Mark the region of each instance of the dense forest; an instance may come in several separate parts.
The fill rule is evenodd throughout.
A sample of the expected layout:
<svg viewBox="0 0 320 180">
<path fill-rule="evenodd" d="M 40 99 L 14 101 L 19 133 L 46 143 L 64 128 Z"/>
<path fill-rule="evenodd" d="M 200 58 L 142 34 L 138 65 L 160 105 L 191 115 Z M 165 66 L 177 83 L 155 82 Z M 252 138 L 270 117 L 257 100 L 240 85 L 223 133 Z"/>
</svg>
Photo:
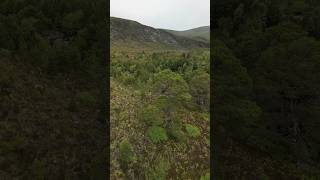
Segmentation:
<svg viewBox="0 0 320 180">
<path fill-rule="evenodd" d="M 15 179 L 45 180 L 70 179 L 107 179 L 107 137 L 106 124 L 107 120 L 106 107 L 107 103 L 106 94 L 107 86 L 106 75 L 107 21 L 107 3 L 102 0 L 89 1 L 85 0 L 2 0 L 0 4 L 0 179 L 8 180 Z"/>
<path fill-rule="evenodd" d="M 214 171 L 213 175 L 218 179 L 320 179 L 320 70 L 320 1 L 309 0 L 221 0 L 214 2 L 213 30 L 211 38 L 212 44 L 211 54 L 213 66 L 212 74 L 213 115 L 214 124 L 213 135 L 214 142 L 213 149 Z"/>
</svg>

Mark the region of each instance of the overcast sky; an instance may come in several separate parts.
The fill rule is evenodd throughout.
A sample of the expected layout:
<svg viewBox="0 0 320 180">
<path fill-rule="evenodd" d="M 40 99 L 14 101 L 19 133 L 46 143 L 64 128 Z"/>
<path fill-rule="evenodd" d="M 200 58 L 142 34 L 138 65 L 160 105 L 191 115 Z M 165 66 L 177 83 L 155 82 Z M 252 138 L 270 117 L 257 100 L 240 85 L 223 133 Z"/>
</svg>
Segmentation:
<svg viewBox="0 0 320 180">
<path fill-rule="evenodd" d="M 208 26 L 210 23 L 210 0 L 110 0 L 110 15 L 113 17 L 118 17 L 137 21 L 143 24 L 157 28 L 160 28 L 176 30 L 185 30 L 202 26 Z"/>
</svg>

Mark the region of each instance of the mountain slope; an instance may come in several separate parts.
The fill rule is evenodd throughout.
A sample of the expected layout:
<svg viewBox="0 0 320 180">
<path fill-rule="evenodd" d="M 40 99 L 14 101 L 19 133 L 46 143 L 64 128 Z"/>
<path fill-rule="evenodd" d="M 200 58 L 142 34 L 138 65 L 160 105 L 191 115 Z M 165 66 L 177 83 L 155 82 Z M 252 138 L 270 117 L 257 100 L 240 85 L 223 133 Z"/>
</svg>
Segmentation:
<svg viewBox="0 0 320 180">
<path fill-rule="evenodd" d="M 141 24 L 135 21 L 128 20 L 114 17 L 110 17 L 110 33 L 111 47 L 116 48 L 144 48 L 148 47 L 152 48 L 169 49 L 178 49 L 201 48 L 209 48 L 209 43 L 196 40 L 180 36 L 177 36 L 173 34 L 161 29 L 157 29 L 147 26 Z"/>
<path fill-rule="evenodd" d="M 174 35 L 179 36 L 190 38 L 197 40 L 203 41 L 207 42 L 210 41 L 210 26 L 204 26 L 200 27 L 188 30 L 183 31 L 165 30 L 166 31 Z"/>
</svg>

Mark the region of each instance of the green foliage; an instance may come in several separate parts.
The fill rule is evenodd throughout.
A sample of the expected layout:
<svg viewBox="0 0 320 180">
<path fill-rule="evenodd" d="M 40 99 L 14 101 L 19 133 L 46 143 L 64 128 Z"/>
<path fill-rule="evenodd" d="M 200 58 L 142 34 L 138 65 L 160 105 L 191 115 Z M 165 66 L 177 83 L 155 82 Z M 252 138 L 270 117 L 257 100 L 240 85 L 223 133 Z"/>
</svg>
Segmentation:
<svg viewBox="0 0 320 180">
<path fill-rule="evenodd" d="M 132 146 L 127 139 L 123 139 L 120 143 L 119 147 L 120 151 L 120 158 L 119 156 L 120 160 L 124 163 L 128 163 L 127 164 L 133 161 L 134 159 L 134 152 L 132 148 Z"/>
<path fill-rule="evenodd" d="M 182 124 L 180 120 L 175 120 L 177 121 L 172 122 L 169 128 L 168 129 L 168 133 L 170 137 L 172 137 L 179 142 L 184 143 L 187 141 L 187 137 L 185 133 L 182 130 Z"/>
<path fill-rule="evenodd" d="M 182 107 L 175 102 L 166 97 L 167 96 L 159 95 L 161 96 L 156 96 L 156 97 L 153 103 L 164 113 L 167 114 L 167 113 L 171 113 L 176 111 L 180 108 Z"/>
<path fill-rule="evenodd" d="M 140 117 L 142 121 L 151 126 L 159 126 L 163 124 L 163 119 L 161 111 L 155 106 L 151 105 L 149 105 L 145 108 L 143 108 L 141 114 L 140 112 Z"/>
<path fill-rule="evenodd" d="M 184 132 L 180 129 L 172 128 L 170 128 L 169 131 L 169 135 L 171 136 L 176 140 L 181 143 L 183 143 L 187 141 L 187 137 Z"/>
<path fill-rule="evenodd" d="M 204 120 L 205 121 L 210 121 L 210 116 L 209 118 L 210 114 L 208 113 L 202 113 L 201 116 Z"/>
<path fill-rule="evenodd" d="M 176 52 L 156 52 L 152 53 L 145 50 L 141 52 L 112 51 L 111 55 L 111 80 L 122 88 L 117 88 L 111 87 L 113 107 L 111 113 L 114 118 L 112 122 L 117 130 L 116 134 L 132 134 L 137 141 L 145 142 L 142 144 L 137 142 L 137 146 L 144 148 L 147 147 L 148 151 L 137 156 L 137 163 L 133 166 L 127 166 L 127 169 L 121 164 L 121 170 L 117 164 L 117 160 L 112 160 L 114 171 L 110 173 L 114 179 L 120 179 L 124 176 L 131 178 L 141 178 L 141 171 L 136 171 L 136 167 L 149 167 L 143 171 L 147 179 L 164 179 L 171 178 L 175 179 L 184 178 L 198 178 L 197 171 L 208 168 L 209 164 L 203 160 L 199 162 L 200 167 L 194 168 L 187 164 L 182 164 L 178 160 L 175 169 L 177 173 L 167 177 L 160 174 L 166 174 L 160 168 L 155 165 L 150 167 L 151 155 L 160 156 L 164 154 L 169 158 L 176 159 L 172 153 L 185 152 L 185 147 L 189 145 L 188 135 L 184 128 L 183 121 L 193 119 L 190 112 L 195 112 L 195 119 L 199 119 L 200 124 L 208 124 L 209 118 L 206 116 L 207 121 L 204 121 L 200 114 L 207 113 L 209 103 L 209 52 L 203 51 L 198 51 L 186 53 Z M 205 145 L 205 151 L 209 152 L 209 147 L 205 142 L 209 137 L 208 128 L 204 132 L 205 138 L 198 140 Z M 124 89 L 137 93 L 134 102 L 131 93 L 125 93 Z M 202 156 L 206 157 L 209 155 L 203 151 L 194 156 Z M 199 105 L 196 105 L 195 97 L 200 97 Z M 190 172 L 186 174 L 183 169 L 190 169 Z M 170 151 L 158 150 L 165 147 Z M 123 100 L 124 107 L 118 107 Z M 181 155 L 188 160 L 187 154 Z M 119 126 L 125 122 L 129 124 Z M 123 98 L 119 99 L 120 93 Z M 141 139 L 141 137 L 146 137 L 146 139 Z M 206 82 L 201 83 L 197 80 Z M 204 85 L 204 87 L 195 87 Z M 134 108 L 130 107 L 134 104 Z"/>
<path fill-rule="evenodd" d="M 106 4 L 100 0 L 91 1 L 79 0 L 62 1 L 48 0 L 42 1 L 26 0 L 2 0 L 0 4 L 0 57 L 0 104 L 3 123 L 0 124 L 0 160 L 0 179 L 106 179 L 107 174 L 100 171 L 99 178 L 90 172 L 92 167 L 94 174 L 98 174 L 97 169 L 104 169 L 103 164 L 107 158 L 100 156 L 101 161 L 91 161 L 98 153 L 107 154 L 101 150 L 105 148 L 106 126 L 105 114 L 103 115 L 105 103 L 105 88 L 108 87 L 104 79 L 106 74 L 104 56 L 107 24 L 106 22 L 107 12 L 105 12 Z"/>
<path fill-rule="evenodd" d="M 169 69 L 165 69 L 155 74 L 152 83 L 152 88 L 153 92 L 157 95 L 161 95 L 167 99 L 171 99 L 169 100 L 178 103 L 185 103 L 191 100 L 191 96 L 189 93 L 189 89 L 188 85 L 182 77 L 177 73 L 173 72 Z"/>
<path fill-rule="evenodd" d="M 148 129 L 146 133 L 147 136 L 152 143 L 158 143 L 162 141 L 166 141 L 168 139 L 167 135 L 166 130 L 160 127 L 156 126 L 153 126 L 149 128 Z"/>
<path fill-rule="evenodd" d="M 319 116 L 319 93 L 319 56 L 320 52 L 319 31 L 319 2 L 311 0 L 295 0 L 290 2 L 286 0 L 272 1 L 239 0 L 219 2 L 215 3 L 215 24 L 214 37 L 220 40 L 214 40 L 212 52 L 214 69 L 213 84 L 213 100 L 215 124 L 214 135 L 216 142 L 216 153 L 220 154 L 233 149 L 235 143 L 240 147 L 238 151 L 242 151 L 250 157 L 257 159 L 259 166 L 240 158 L 238 162 L 242 164 L 238 172 L 230 172 L 229 168 L 236 169 L 236 165 L 232 167 L 225 163 L 229 161 L 232 155 L 216 157 L 219 162 L 219 169 L 215 175 L 217 179 L 250 179 L 250 177 L 259 177 L 267 179 L 281 178 L 298 179 L 303 175 L 308 178 L 310 174 L 316 177 L 320 173 L 301 164 L 313 164 L 319 168 L 319 156 L 314 153 L 319 151 L 319 146 L 315 145 L 320 136 L 314 131 L 320 127 L 316 123 Z M 259 162 L 266 160 L 271 161 L 261 167 Z M 251 172 L 240 177 L 236 173 Z M 271 166 L 274 172 L 262 171 L 269 168 Z M 266 157 L 260 153 L 272 154 L 272 157 Z M 276 176 L 276 169 L 281 169 Z"/>
<path fill-rule="evenodd" d="M 210 97 L 209 98 L 210 90 L 210 75 L 206 72 L 202 70 L 199 70 L 195 72 L 189 83 L 190 89 L 191 94 L 195 103 L 207 110 L 209 109 L 209 105 Z"/>
<path fill-rule="evenodd" d="M 155 163 L 156 164 L 146 169 L 145 176 L 146 180 L 165 180 L 167 176 L 169 168 L 170 168 L 170 164 L 167 160 L 162 158 L 158 158 Z"/>
<path fill-rule="evenodd" d="M 206 173 L 206 174 L 200 177 L 200 180 L 210 180 L 210 173 Z"/>
<path fill-rule="evenodd" d="M 200 136 L 201 134 L 199 128 L 190 124 L 186 124 L 185 127 L 186 130 L 189 136 L 195 138 Z"/>
</svg>

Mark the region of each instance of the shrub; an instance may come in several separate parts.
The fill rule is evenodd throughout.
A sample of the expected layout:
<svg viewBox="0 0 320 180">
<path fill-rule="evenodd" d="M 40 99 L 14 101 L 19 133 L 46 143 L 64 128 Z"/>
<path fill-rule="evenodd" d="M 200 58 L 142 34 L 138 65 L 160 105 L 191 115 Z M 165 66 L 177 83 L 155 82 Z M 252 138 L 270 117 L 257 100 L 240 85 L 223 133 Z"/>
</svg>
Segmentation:
<svg viewBox="0 0 320 180">
<path fill-rule="evenodd" d="M 161 127 L 155 126 L 150 127 L 147 131 L 147 136 L 152 143 L 158 143 L 162 141 L 164 141 L 168 139 L 165 129 L 164 129 Z"/>
<path fill-rule="evenodd" d="M 186 142 L 187 139 L 185 134 L 182 130 L 182 126 L 181 123 L 173 123 L 169 129 L 168 134 L 173 138 L 179 142 Z"/>
<path fill-rule="evenodd" d="M 210 180 L 210 173 L 206 173 L 205 175 L 200 177 L 200 180 Z"/>
<path fill-rule="evenodd" d="M 155 126 L 160 125 L 163 123 L 163 120 L 161 116 L 161 111 L 156 107 L 152 105 L 150 105 L 143 109 L 140 115 L 141 120 L 146 123 L 146 124 Z"/>
<path fill-rule="evenodd" d="M 170 128 L 169 132 L 170 136 L 171 136 L 176 140 L 179 142 L 186 142 L 187 139 L 185 134 L 182 130 L 178 129 Z"/>
<path fill-rule="evenodd" d="M 135 75 L 128 72 L 123 72 L 119 77 L 119 81 L 125 84 L 126 85 L 133 85 L 136 81 L 136 79 Z"/>
<path fill-rule="evenodd" d="M 121 141 L 120 146 L 120 158 L 121 162 L 125 163 L 129 163 L 133 161 L 134 157 L 134 153 L 131 145 L 127 139 L 125 139 Z"/>
<path fill-rule="evenodd" d="M 204 121 L 209 122 L 210 121 L 210 117 L 208 113 L 202 113 L 201 115 Z"/>
<path fill-rule="evenodd" d="M 192 137 L 196 138 L 196 137 L 200 136 L 200 131 L 197 127 L 190 124 L 186 124 L 186 130 L 189 136 Z"/>
<path fill-rule="evenodd" d="M 160 159 L 156 162 L 157 164 L 149 168 L 147 168 L 145 176 L 146 180 L 165 180 L 169 169 L 170 167 L 170 163 L 166 160 L 162 158 L 158 158 Z"/>
<path fill-rule="evenodd" d="M 189 93 L 189 87 L 187 83 L 185 81 L 180 74 L 173 72 L 169 69 L 165 69 L 155 74 L 152 83 L 152 89 L 154 94 L 159 95 L 157 96 L 163 95 L 167 98 L 170 99 L 171 102 L 175 102 L 176 106 L 184 104 L 187 104 L 192 98 L 190 94 Z"/>
<path fill-rule="evenodd" d="M 197 72 L 196 70 L 192 78 L 189 83 L 190 87 L 190 90 L 191 94 L 193 97 L 194 102 L 198 105 L 204 110 L 208 110 L 209 109 L 209 105 L 210 95 L 209 97 L 210 91 L 210 75 L 206 72 L 202 70 L 198 70 Z"/>
</svg>

